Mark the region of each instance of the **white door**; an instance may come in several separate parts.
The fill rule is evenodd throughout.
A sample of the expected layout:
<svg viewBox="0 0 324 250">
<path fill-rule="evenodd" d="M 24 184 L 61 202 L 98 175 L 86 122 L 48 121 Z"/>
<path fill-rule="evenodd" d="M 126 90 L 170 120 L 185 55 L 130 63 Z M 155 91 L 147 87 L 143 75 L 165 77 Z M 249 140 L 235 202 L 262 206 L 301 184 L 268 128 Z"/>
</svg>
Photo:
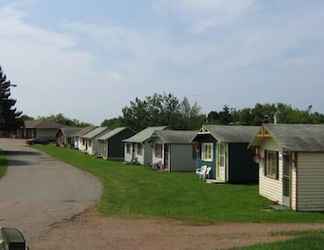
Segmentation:
<svg viewBox="0 0 324 250">
<path fill-rule="evenodd" d="M 227 144 L 221 143 L 219 143 L 218 146 L 218 164 L 217 179 L 221 181 L 225 181 L 226 177 L 227 158 Z"/>
</svg>

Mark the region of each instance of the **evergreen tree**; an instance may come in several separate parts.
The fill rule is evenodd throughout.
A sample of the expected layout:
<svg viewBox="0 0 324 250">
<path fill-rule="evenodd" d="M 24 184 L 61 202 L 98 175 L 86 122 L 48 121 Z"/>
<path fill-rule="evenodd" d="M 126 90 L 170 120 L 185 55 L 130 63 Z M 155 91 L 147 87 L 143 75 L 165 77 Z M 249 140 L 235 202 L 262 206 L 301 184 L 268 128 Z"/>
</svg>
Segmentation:
<svg viewBox="0 0 324 250">
<path fill-rule="evenodd" d="M 10 81 L 8 81 L 6 76 L 3 72 L 1 66 L 0 68 L 0 130 L 5 131 L 7 132 L 16 130 L 21 124 L 21 120 L 18 118 L 21 116 L 22 112 L 18 112 L 16 108 L 15 109 L 16 102 L 17 101 L 11 98 L 11 93 L 10 89 L 12 85 Z"/>
</svg>

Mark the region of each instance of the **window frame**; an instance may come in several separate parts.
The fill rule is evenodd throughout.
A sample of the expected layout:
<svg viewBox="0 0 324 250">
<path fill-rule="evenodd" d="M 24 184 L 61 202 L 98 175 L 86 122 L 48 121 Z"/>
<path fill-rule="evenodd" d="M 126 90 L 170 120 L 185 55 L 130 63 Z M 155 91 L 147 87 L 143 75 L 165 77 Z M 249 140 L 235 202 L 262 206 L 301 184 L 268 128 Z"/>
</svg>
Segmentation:
<svg viewBox="0 0 324 250">
<path fill-rule="evenodd" d="M 277 151 L 269 150 L 265 150 L 264 153 L 264 176 L 275 180 L 279 180 L 279 152 Z M 275 160 L 276 160 L 276 162 L 272 162 L 270 167 L 270 163 L 268 162 Z M 273 158 L 270 158 L 271 157 Z"/>
<path fill-rule="evenodd" d="M 214 144 L 212 143 L 202 143 L 201 146 L 201 157 L 202 161 L 211 162 L 213 161 L 214 155 Z"/>
</svg>

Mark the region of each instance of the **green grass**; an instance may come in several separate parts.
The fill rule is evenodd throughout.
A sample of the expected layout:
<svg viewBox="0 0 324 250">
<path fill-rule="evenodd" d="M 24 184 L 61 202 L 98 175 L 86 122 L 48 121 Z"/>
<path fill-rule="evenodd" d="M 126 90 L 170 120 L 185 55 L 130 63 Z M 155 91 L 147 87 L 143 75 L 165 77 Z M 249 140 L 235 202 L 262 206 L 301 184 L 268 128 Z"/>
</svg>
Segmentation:
<svg viewBox="0 0 324 250">
<path fill-rule="evenodd" d="M 0 178 L 2 177 L 6 174 L 8 163 L 6 158 L 4 154 L 0 151 Z"/>
<path fill-rule="evenodd" d="M 98 210 L 105 215 L 141 217 L 162 217 L 175 218 L 200 223 L 213 222 L 324 222 L 324 213 L 298 213 L 290 211 L 275 211 L 268 209 L 271 202 L 263 198 L 258 195 L 258 189 L 257 185 L 229 185 L 205 184 L 200 182 L 193 174 L 177 173 L 163 173 L 154 171 L 147 167 L 125 165 L 120 162 L 107 161 L 93 158 L 76 151 L 56 147 L 53 145 L 42 146 L 37 144 L 36 148 L 79 168 L 85 170 L 98 177 L 102 182 L 104 189 L 102 198 L 98 206 Z"/>
<path fill-rule="evenodd" d="M 297 238 L 285 241 L 272 243 L 268 244 L 263 244 L 244 248 L 240 249 L 242 250 L 306 250 L 304 249 L 311 250 L 320 250 L 324 249 L 324 233 L 322 232 L 313 232 L 311 233 L 306 233 L 305 235 L 298 237 Z"/>
</svg>

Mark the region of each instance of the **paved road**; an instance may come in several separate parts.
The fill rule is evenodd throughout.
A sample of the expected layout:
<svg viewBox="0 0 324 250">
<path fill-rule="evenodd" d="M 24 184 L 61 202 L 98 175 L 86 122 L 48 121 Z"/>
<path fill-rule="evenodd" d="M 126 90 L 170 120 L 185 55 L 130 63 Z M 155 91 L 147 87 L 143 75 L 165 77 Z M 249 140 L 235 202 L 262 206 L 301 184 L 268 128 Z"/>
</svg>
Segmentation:
<svg viewBox="0 0 324 250">
<path fill-rule="evenodd" d="M 0 148 L 6 152 L 9 160 L 9 165 L 7 175 L 0 180 L 0 226 L 8 226 L 21 228 L 29 240 L 35 240 L 48 230 L 53 224 L 67 220 L 89 208 L 94 206 L 101 196 L 101 185 L 98 180 L 94 177 L 69 165 L 54 159 L 47 155 L 24 145 L 22 141 L 16 140 L 0 139 Z"/>
</svg>

